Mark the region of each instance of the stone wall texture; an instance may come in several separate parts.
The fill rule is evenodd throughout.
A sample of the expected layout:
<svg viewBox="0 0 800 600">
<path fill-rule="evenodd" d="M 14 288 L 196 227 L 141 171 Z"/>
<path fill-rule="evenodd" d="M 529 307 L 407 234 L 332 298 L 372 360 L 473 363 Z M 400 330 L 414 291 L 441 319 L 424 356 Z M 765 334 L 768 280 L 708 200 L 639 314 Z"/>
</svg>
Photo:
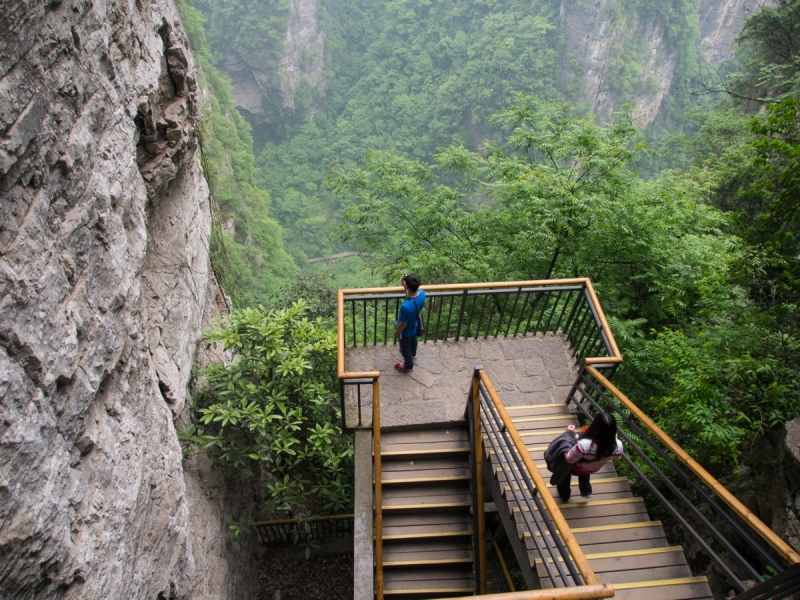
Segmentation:
<svg viewBox="0 0 800 600">
<path fill-rule="evenodd" d="M 208 257 L 210 222 L 208 190 L 200 169 L 195 131 L 199 118 L 196 76 L 189 46 L 172 0 L 1 0 L 0 5 L 0 598 L 245 598 L 249 592 L 233 567 L 246 550 L 226 541 L 226 500 L 220 480 L 196 461 L 183 463 L 175 422 L 186 418 L 189 380 L 202 327 L 219 308 L 221 296 L 210 273 Z"/>
</svg>

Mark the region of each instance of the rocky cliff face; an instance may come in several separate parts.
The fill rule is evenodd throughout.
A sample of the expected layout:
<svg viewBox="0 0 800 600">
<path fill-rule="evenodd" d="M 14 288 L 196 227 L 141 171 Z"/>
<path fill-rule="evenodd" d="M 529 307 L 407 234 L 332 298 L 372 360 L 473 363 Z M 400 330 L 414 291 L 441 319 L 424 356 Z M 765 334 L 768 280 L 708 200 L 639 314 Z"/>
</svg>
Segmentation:
<svg viewBox="0 0 800 600">
<path fill-rule="evenodd" d="M 290 0 L 289 24 L 284 39 L 284 51 L 276 77 L 265 70 L 248 64 L 233 52 L 226 56 L 225 69 L 233 84 L 235 106 L 248 114 L 256 127 L 270 124 L 279 118 L 268 106 L 277 105 L 294 112 L 297 107 L 297 96 L 299 92 L 306 93 L 322 91 L 327 83 L 324 69 L 325 59 L 325 33 L 319 22 L 320 0 Z M 313 102 L 306 108 L 310 119 L 316 111 Z"/>
<path fill-rule="evenodd" d="M 204 315 L 209 318 L 216 300 L 208 263 L 209 195 L 198 163 L 195 130 L 198 118 L 195 75 L 188 44 L 171 0 L 17 0 L 0 2 L 0 350 L 0 595 L 4 598 L 191 598 L 197 563 L 226 563 L 228 549 L 205 543 L 190 531 L 192 509 L 205 510 L 218 535 L 225 535 L 219 499 L 206 497 L 198 473 L 185 473 L 174 420 L 185 408 L 188 382 Z M 221 581 L 214 597 L 226 597 L 237 584 L 227 575 L 226 564 L 216 564 Z"/>
<path fill-rule="evenodd" d="M 655 20 L 648 20 L 627 15 L 628 21 L 623 28 L 614 22 L 613 12 L 608 8 L 614 0 L 598 0 L 592 3 L 561 2 L 561 25 L 565 33 L 567 49 L 559 78 L 563 84 L 579 81 L 583 90 L 582 99 L 593 113 L 605 119 L 622 106 L 610 82 L 611 64 L 629 48 L 639 51 L 641 71 L 635 78 L 637 91 L 626 97 L 627 102 L 634 98 L 634 115 L 640 127 L 646 127 L 656 118 L 666 95 L 675 87 L 683 83 L 674 81 L 678 55 L 667 41 L 664 25 Z M 733 57 L 735 40 L 747 15 L 756 9 L 758 0 L 702 0 L 698 10 L 700 37 L 698 41 L 702 56 L 712 65 L 718 65 Z"/>
</svg>

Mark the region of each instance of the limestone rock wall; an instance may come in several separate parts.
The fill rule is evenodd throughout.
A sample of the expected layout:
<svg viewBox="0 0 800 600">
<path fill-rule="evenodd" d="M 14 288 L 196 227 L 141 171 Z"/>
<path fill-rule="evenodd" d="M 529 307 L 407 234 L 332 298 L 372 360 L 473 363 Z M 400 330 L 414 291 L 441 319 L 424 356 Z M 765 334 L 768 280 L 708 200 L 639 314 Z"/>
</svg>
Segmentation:
<svg viewBox="0 0 800 600">
<path fill-rule="evenodd" d="M 197 563 L 216 562 L 220 582 L 214 597 L 227 598 L 236 587 L 231 548 L 193 536 L 191 509 L 206 510 L 215 537 L 227 540 L 222 505 L 208 498 L 202 480 L 187 482 L 174 420 L 187 404 L 187 388 L 204 313 L 216 302 L 208 264 L 209 211 L 208 191 L 199 166 L 195 130 L 199 117 L 195 72 L 188 43 L 171 0 L 5 0 L 0 3 L 0 598 L 191 598 L 195 592 Z"/>
<path fill-rule="evenodd" d="M 656 117 L 667 94 L 682 82 L 674 81 L 678 56 L 667 40 L 663 23 L 632 18 L 632 24 L 623 28 L 615 26 L 610 5 L 615 0 L 599 0 L 591 3 L 562 2 L 560 15 L 567 48 L 559 77 L 562 85 L 579 82 L 583 90 L 582 99 L 593 113 L 605 120 L 622 107 L 620 99 L 616 98 L 609 82 L 609 67 L 622 45 L 631 40 L 643 40 L 641 70 L 638 93 L 624 100 L 634 105 L 634 115 L 640 128 L 649 125 Z M 706 61 L 715 66 L 733 57 L 735 41 L 745 19 L 758 5 L 758 0 L 702 0 L 698 8 L 699 46 Z"/>
</svg>

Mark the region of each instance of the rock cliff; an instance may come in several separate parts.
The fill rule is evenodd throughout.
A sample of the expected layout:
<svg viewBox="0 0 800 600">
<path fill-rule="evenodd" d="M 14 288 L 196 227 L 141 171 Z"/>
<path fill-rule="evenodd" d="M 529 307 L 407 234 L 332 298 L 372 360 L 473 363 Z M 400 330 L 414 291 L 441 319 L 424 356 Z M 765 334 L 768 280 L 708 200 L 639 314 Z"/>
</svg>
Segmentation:
<svg viewBox="0 0 800 600">
<path fill-rule="evenodd" d="M 634 105 L 634 115 L 640 127 L 646 127 L 656 118 L 666 95 L 684 82 L 674 80 L 678 57 L 677 50 L 667 41 L 664 23 L 627 12 L 625 26 L 619 25 L 611 8 L 616 0 L 598 0 L 591 3 L 562 2 L 560 14 L 567 47 L 559 76 L 562 85 L 579 82 L 582 90 L 581 98 L 592 112 L 602 118 L 607 118 L 622 106 L 621 96 Z M 699 47 L 701 56 L 709 63 L 716 66 L 733 57 L 735 40 L 747 15 L 756 9 L 758 0 L 702 0 L 698 7 Z M 625 52 L 637 52 L 639 72 L 633 76 L 635 88 L 621 95 L 614 88 L 613 65 Z"/>
<path fill-rule="evenodd" d="M 201 469 L 185 471 L 174 420 L 185 411 L 188 384 L 203 321 L 213 315 L 218 298 L 208 260 L 210 220 L 208 192 L 199 164 L 195 129 L 199 118 L 196 78 L 188 43 L 171 0 L 12 0 L 0 4 L 0 352 L 0 598 L 174 598 L 243 596 L 241 583 L 230 573 L 231 548 L 225 547 L 224 500 L 210 491 Z M 195 513 L 203 513 L 215 540 L 200 536 L 190 527 Z M 198 590 L 197 564 L 216 576 L 216 583 Z"/>
<path fill-rule="evenodd" d="M 313 95 L 322 91 L 327 83 L 324 67 L 325 63 L 325 33 L 319 21 L 320 0 L 290 0 L 289 20 L 283 43 L 283 54 L 276 74 L 268 73 L 265 69 L 249 63 L 232 51 L 226 55 L 225 70 L 232 80 L 235 107 L 249 115 L 251 123 L 257 128 L 274 123 L 281 118 L 272 107 L 279 106 L 294 112 L 298 104 L 298 94 Z M 305 118 L 311 118 L 316 111 L 312 98 L 304 98 Z"/>
</svg>

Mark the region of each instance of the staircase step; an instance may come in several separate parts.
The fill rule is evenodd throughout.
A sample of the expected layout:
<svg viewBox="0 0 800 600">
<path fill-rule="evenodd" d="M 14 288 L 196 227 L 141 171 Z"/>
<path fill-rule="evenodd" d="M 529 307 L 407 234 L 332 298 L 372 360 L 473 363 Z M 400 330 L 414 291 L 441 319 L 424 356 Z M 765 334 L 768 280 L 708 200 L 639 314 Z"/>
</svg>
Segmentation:
<svg viewBox="0 0 800 600">
<path fill-rule="evenodd" d="M 382 446 L 406 444 L 427 444 L 431 443 L 459 441 L 468 442 L 469 438 L 468 431 L 463 427 L 454 427 L 445 429 L 427 429 L 404 431 L 392 431 L 382 432 L 381 439 Z"/>
<path fill-rule="evenodd" d="M 400 595 L 421 598 L 439 598 L 445 595 L 471 595 L 474 591 L 474 586 L 471 565 L 434 566 L 427 568 L 392 568 L 384 570 L 384 595 Z"/>
<path fill-rule="evenodd" d="M 570 414 L 566 403 L 551 403 L 549 404 L 526 405 L 514 406 L 506 406 L 506 411 L 512 419 L 519 417 L 547 415 Z"/>
<path fill-rule="evenodd" d="M 384 539 L 388 536 L 399 536 L 456 535 L 472 534 L 472 518 L 468 512 L 464 510 L 452 513 L 414 514 L 393 514 L 384 516 L 383 527 Z"/>
<path fill-rule="evenodd" d="M 438 476 L 418 477 L 412 477 L 398 478 L 394 477 L 390 478 L 382 478 L 382 485 L 403 485 L 425 484 L 445 482 L 471 481 L 471 475 L 447 475 L 443 474 Z"/>
<path fill-rule="evenodd" d="M 470 541 L 459 538 L 445 538 L 423 539 L 418 538 L 410 540 L 399 540 L 384 544 L 384 565 L 390 564 L 422 564 L 426 563 L 435 564 L 443 562 L 467 562 L 472 561 L 473 557 Z"/>
<path fill-rule="evenodd" d="M 650 600 L 684 600 L 709 599 L 713 597 L 706 577 L 687 577 L 681 578 L 623 583 L 614 584 L 615 599 L 630 600 L 638 600 L 645 596 Z"/>
<path fill-rule="evenodd" d="M 382 475 L 385 480 L 390 472 L 399 474 L 441 470 L 448 469 L 464 469 L 468 474 L 470 467 L 467 457 L 442 457 L 440 458 L 417 458 L 413 460 L 396 460 L 388 461 L 382 465 Z"/>
<path fill-rule="evenodd" d="M 667 543 L 663 528 L 659 521 L 648 521 L 644 522 L 595 527 L 577 528 L 570 529 L 585 554 L 595 554 L 604 552 L 666 547 Z M 530 533 L 526 531 L 524 535 L 526 546 L 532 552 L 536 547 Z M 540 537 L 537 532 L 536 537 Z"/>
<path fill-rule="evenodd" d="M 428 447 L 421 448 L 413 447 L 402 449 L 385 450 L 382 445 L 381 452 L 381 458 L 390 460 L 397 459 L 424 457 L 455 456 L 467 454 L 471 451 L 468 445 L 457 445 L 464 442 L 453 442 L 453 446 L 447 446 L 442 443 Z"/>
</svg>

